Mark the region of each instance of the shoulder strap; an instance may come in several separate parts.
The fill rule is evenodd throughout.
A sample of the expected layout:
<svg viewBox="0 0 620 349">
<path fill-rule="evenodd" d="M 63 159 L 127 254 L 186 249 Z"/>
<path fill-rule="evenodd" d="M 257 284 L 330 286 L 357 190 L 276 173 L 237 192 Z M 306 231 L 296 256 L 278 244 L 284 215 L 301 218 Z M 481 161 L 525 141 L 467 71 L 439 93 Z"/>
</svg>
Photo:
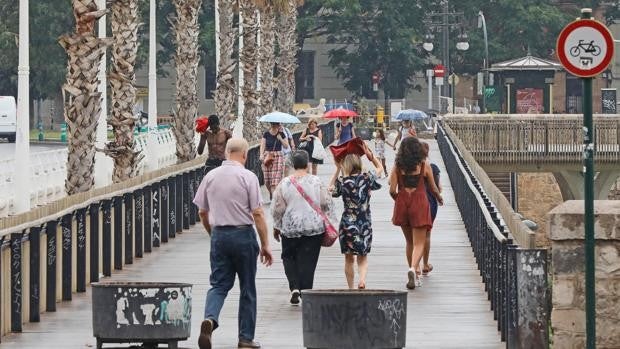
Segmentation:
<svg viewBox="0 0 620 349">
<path fill-rule="evenodd" d="M 317 204 L 308 196 L 301 186 L 293 176 L 289 177 L 291 182 L 295 187 L 300 194 L 322 219 L 326 225 L 331 225 L 331 223 L 327 217 Z"/>
</svg>

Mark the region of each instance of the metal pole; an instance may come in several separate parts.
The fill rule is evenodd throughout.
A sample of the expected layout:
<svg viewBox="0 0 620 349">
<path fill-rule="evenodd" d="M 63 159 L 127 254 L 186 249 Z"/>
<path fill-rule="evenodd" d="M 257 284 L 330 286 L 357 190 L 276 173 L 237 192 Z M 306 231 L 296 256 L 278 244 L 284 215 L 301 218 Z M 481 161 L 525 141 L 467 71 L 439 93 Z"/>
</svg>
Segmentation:
<svg viewBox="0 0 620 349">
<path fill-rule="evenodd" d="M 452 107 L 452 114 L 455 114 L 455 106 L 456 102 L 455 93 L 455 75 L 453 74 L 449 76 L 450 86 L 451 93 Z"/>
<path fill-rule="evenodd" d="M 107 141 L 107 99 L 106 52 L 105 49 L 100 62 L 98 77 L 99 82 L 98 91 L 101 95 L 101 110 L 96 131 L 96 145 L 98 149 L 103 149 Z M 96 152 L 95 157 L 95 187 L 101 187 L 110 184 L 111 180 L 111 159 L 102 152 Z M 106 38 L 106 16 L 104 15 L 98 20 L 98 38 Z M 106 9 L 106 0 L 98 0 L 97 5 L 99 9 Z"/>
<path fill-rule="evenodd" d="M 428 81 L 428 110 L 433 109 L 432 97 L 433 95 L 433 85 L 432 87 L 433 78 L 431 72 L 432 71 L 427 71 Z"/>
<path fill-rule="evenodd" d="M 150 0 L 149 8 L 150 12 L 149 19 L 149 47 L 148 98 L 148 126 L 147 149 L 147 166 L 150 171 L 154 170 L 158 168 L 156 143 L 157 144 L 157 82 L 156 59 L 156 50 L 157 46 L 156 35 L 156 0 Z"/>
<path fill-rule="evenodd" d="M 221 43 L 219 38 L 220 32 L 220 21 L 219 4 L 219 0 L 214 0 L 215 20 L 215 48 L 216 80 L 216 82 L 219 75 L 220 50 Z"/>
<path fill-rule="evenodd" d="M 489 62 L 488 39 L 486 21 L 483 12 L 479 10 L 479 15 L 481 19 L 484 38 L 485 50 L 485 60 L 483 66 L 484 70 L 483 75 L 483 102 L 482 113 L 486 113 L 486 103 L 484 90 L 488 82 L 488 68 Z"/>
<path fill-rule="evenodd" d="M 449 25 L 448 27 L 449 21 L 449 4 L 448 0 L 444 0 L 443 4 L 444 8 L 443 9 L 444 13 L 443 20 L 443 37 L 442 41 L 443 49 L 443 63 L 445 70 L 446 76 L 449 76 L 451 72 L 450 67 L 449 44 Z M 446 82 L 443 86 L 443 96 L 448 96 L 450 92 Z"/>
<path fill-rule="evenodd" d="M 583 78 L 583 99 L 584 121 L 584 167 L 585 171 L 584 182 L 585 228 L 585 283 L 586 323 L 586 348 L 591 349 L 596 348 L 596 311 L 595 288 L 595 251 L 594 228 L 594 162 L 592 102 L 592 78 Z M 582 9 L 582 19 L 590 19 L 592 14 L 590 9 Z"/>
<path fill-rule="evenodd" d="M 15 214 L 30 211 L 30 193 L 31 189 L 30 182 L 31 177 L 30 162 L 29 133 L 30 133 L 29 116 L 29 25 L 29 4 L 28 0 L 19 0 L 19 23 L 18 72 L 17 125 L 15 151 L 15 170 L 13 178 L 15 182 L 14 193 Z"/>
</svg>

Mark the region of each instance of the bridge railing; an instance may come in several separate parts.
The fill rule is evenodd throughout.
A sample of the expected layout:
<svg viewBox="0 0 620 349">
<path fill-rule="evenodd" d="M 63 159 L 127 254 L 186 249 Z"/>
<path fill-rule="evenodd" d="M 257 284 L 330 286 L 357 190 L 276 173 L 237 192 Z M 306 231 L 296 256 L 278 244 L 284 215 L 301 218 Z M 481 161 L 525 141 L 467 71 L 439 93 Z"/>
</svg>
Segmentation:
<svg viewBox="0 0 620 349">
<path fill-rule="evenodd" d="M 0 219 L 0 337 L 8 332 L 21 332 L 23 323 L 40 321 L 40 313 L 56 311 L 57 302 L 71 300 L 74 293 L 85 292 L 88 284 L 96 282 L 153 251 L 199 221 L 197 209 L 191 202 L 202 178 L 205 159 L 201 157 L 185 163 L 170 166 L 143 174 L 130 180 L 59 199 L 25 213 Z M 256 173 L 262 181 L 258 145 L 253 145 L 249 150 L 246 167 Z M 334 122 L 321 125 L 325 146 L 334 141 Z M 300 134 L 296 133 L 294 138 L 298 139 Z"/>
<path fill-rule="evenodd" d="M 448 126 L 439 128 L 437 135 L 438 142 L 454 192 L 456 201 L 462 216 L 474 253 L 502 339 L 508 348 L 547 348 L 549 339 L 548 326 L 550 317 L 548 297 L 549 293 L 547 282 L 547 250 L 529 248 L 533 242 L 533 233 L 521 222 L 513 221 L 514 212 L 505 211 L 509 204 L 496 187 L 494 187 L 484 172 L 455 136 Z M 509 227 L 503 223 L 510 223 Z"/>
<path fill-rule="evenodd" d="M 576 115 L 556 116 L 558 115 L 540 116 L 514 115 L 453 116 L 444 117 L 444 121 L 453 131 L 480 163 L 527 163 L 531 162 L 544 163 L 570 163 L 583 161 L 583 125 L 582 116 Z M 616 115 L 607 116 L 597 115 L 594 120 L 594 144 L 597 163 L 617 163 L 620 159 L 620 116 Z"/>
</svg>

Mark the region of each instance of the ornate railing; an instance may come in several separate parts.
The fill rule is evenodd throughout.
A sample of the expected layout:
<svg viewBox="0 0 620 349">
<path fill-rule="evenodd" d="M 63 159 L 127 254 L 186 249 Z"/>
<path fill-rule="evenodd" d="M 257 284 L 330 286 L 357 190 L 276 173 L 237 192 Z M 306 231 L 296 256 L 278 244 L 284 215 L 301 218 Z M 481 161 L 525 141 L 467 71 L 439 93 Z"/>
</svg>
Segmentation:
<svg viewBox="0 0 620 349">
<path fill-rule="evenodd" d="M 0 336 L 8 332 L 21 332 L 23 323 L 40 321 L 40 313 L 55 311 L 57 302 L 71 300 L 74 292 L 85 292 L 88 283 L 99 281 L 100 276 L 109 277 L 115 271 L 155 250 L 159 246 L 172 240 L 180 233 L 199 221 L 196 207 L 191 202 L 202 178 L 204 158 L 199 158 L 188 162 L 152 171 L 126 181 L 63 198 L 25 213 L 0 219 Z M 260 168 L 258 145 L 253 145 L 249 151 L 246 167 L 252 170 L 263 180 Z M 323 132 L 325 146 L 334 141 L 334 122 L 320 125 Z"/>
<path fill-rule="evenodd" d="M 488 296 L 502 338 L 508 348 L 547 348 L 549 339 L 548 326 L 550 316 L 548 300 L 549 294 L 547 283 L 547 257 L 546 250 L 529 248 L 518 243 L 513 235 L 528 236 L 530 232 L 518 232 L 519 229 L 530 229 L 516 225 L 514 230 L 510 230 L 506 225 L 491 196 L 487 195 L 481 181 L 489 182 L 488 177 L 480 180 L 472 166 L 480 168 L 469 154 L 463 154 L 459 146 L 454 142 L 455 138 L 440 126 L 437 136 L 439 147 L 444 160 L 459 209 L 461 213 Z"/>
<path fill-rule="evenodd" d="M 467 148 L 481 164 L 560 164 L 564 163 L 579 164 L 583 161 L 583 123 L 582 116 L 576 115 L 558 115 L 538 116 L 516 115 L 487 115 L 485 116 L 450 116 L 444 117 L 444 123 L 450 127 Z M 597 115 L 594 120 L 594 132 L 595 160 L 597 164 L 617 164 L 620 160 L 620 115 Z"/>
</svg>

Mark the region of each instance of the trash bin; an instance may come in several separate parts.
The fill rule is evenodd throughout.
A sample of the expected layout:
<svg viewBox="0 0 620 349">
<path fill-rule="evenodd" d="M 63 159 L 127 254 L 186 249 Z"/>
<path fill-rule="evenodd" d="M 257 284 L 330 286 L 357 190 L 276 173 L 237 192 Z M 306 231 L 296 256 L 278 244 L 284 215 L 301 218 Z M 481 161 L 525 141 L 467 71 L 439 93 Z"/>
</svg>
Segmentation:
<svg viewBox="0 0 620 349">
<path fill-rule="evenodd" d="M 302 291 L 302 314 L 304 347 L 316 349 L 336 348 L 341 349 L 367 349 L 404 348 L 406 344 L 406 330 L 407 292 L 403 291 L 383 290 L 312 290 Z"/>
<path fill-rule="evenodd" d="M 104 343 L 143 343 L 143 348 L 157 348 L 159 343 L 168 344 L 168 348 L 178 348 L 178 340 L 185 340 L 190 337 L 191 321 L 191 297 L 192 285 L 183 283 L 133 282 L 92 283 L 92 299 L 93 333 L 97 341 L 97 348 L 101 349 Z"/>
<path fill-rule="evenodd" d="M 67 141 L 67 125 L 66 123 L 62 123 L 60 127 L 60 141 L 64 143 L 68 142 Z"/>
</svg>

